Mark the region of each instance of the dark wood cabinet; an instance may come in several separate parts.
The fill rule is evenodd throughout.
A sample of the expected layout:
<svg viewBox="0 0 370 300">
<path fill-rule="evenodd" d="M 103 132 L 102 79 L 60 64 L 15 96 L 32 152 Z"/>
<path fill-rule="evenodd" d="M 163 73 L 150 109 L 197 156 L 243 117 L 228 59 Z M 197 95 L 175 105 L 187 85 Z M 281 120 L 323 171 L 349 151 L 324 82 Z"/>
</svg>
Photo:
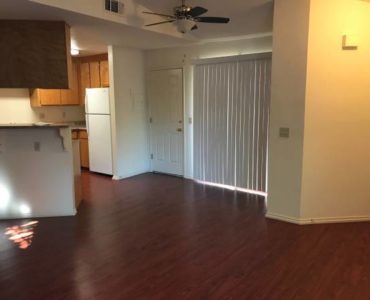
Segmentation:
<svg viewBox="0 0 370 300">
<path fill-rule="evenodd" d="M 0 34 L 1 38 L 0 57 L 0 88 L 38 88 L 53 89 L 70 88 L 71 61 L 70 48 L 70 28 L 65 22 L 61 21 L 8 20 L 0 20 Z"/>
</svg>

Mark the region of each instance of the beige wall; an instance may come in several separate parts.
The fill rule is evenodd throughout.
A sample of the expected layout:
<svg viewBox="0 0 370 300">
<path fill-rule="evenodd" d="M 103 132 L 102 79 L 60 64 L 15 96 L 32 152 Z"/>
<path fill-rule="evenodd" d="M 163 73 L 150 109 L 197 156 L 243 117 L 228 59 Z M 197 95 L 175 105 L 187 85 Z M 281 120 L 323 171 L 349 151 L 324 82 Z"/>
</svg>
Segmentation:
<svg viewBox="0 0 370 300">
<path fill-rule="evenodd" d="M 363 1 L 341 0 L 314 0 L 308 1 L 276 0 L 273 65 L 273 85 L 271 119 L 268 216 L 302 224 L 316 223 L 370 220 L 370 186 L 368 182 L 370 175 L 370 33 L 370 3 Z M 359 49 L 354 51 L 342 50 L 342 35 L 347 33 L 357 37 Z M 291 128 L 291 139 L 281 139 L 277 137 L 279 126 Z M 309 25 L 307 28 L 307 17 L 309 13 Z M 298 17 L 291 16 L 298 12 Z M 300 41 L 300 48 L 296 47 Z"/>
<path fill-rule="evenodd" d="M 309 0 L 281 0 L 275 2 L 274 34 L 273 47 L 271 103 L 269 149 L 268 180 L 268 216 L 278 218 L 286 218 L 299 219 L 300 215 L 301 184 L 303 149 L 306 76 L 307 45 L 309 14 Z M 290 127 L 290 139 L 279 137 L 279 127 Z"/>
<path fill-rule="evenodd" d="M 36 108 L 32 108 L 30 104 L 29 93 L 29 89 L 0 89 L 0 123 L 30 123 L 39 121 L 50 122 L 61 122 L 84 121 L 84 107 L 56 107 Z"/>
<path fill-rule="evenodd" d="M 320 219 L 331 220 L 363 217 L 370 218 L 370 58 L 370 3 L 362 1 L 344 0 L 311 0 L 307 81 L 303 174 L 301 219 Z M 345 32 L 357 36 L 359 47 L 357 51 L 342 51 L 341 46 L 341 37 Z"/>
</svg>

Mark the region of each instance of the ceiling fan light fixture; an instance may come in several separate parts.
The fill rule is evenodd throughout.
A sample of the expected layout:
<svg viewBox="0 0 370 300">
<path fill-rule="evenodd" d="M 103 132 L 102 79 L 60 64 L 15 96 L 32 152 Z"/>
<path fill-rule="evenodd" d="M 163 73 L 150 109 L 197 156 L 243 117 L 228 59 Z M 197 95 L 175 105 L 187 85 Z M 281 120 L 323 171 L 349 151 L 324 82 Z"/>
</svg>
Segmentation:
<svg viewBox="0 0 370 300">
<path fill-rule="evenodd" d="M 183 19 L 180 19 L 176 20 L 176 23 L 177 29 L 179 32 L 184 34 L 190 32 L 192 28 L 196 25 L 196 22 L 194 20 L 182 18 Z"/>
</svg>

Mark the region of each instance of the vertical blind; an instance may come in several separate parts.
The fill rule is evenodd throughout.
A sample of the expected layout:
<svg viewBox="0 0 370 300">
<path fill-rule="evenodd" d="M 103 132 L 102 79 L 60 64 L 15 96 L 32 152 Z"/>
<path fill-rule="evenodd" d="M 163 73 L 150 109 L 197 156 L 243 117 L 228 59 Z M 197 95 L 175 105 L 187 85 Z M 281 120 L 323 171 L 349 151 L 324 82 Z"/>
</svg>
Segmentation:
<svg viewBox="0 0 370 300">
<path fill-rule="evenodd" d="M 270 98 L 271 66 L 271 58 L 254 58 L 248 60 L 201 64 L 194 67 L 194 177 L 199 180 L 212 183 L 227 185 L 250 190 L 266 192 L 267 147 Z"/>
</svg>

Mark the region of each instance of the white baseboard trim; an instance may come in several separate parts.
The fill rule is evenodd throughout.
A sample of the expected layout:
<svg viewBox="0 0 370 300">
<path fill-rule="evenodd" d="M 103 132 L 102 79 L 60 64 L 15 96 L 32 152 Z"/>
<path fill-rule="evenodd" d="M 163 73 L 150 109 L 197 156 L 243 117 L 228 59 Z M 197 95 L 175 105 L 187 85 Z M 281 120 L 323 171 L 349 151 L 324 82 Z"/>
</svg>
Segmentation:
<svg viewBox="0 0 370 300">
<path fill-rule="evenodd" d="M 271 213 L 266 213 L 266 218 L 267 218 L 275 220 L 282 221 L 299 225 L 304 225 L 299 218 L 296 218 L 283 215 Z"/>
<path fill-rule="evenodd" d="M 358 216 L 338 217 L 316 218 L 299 218 L 291 217 L 279 214 L 270 213 L 266 213 L 266 218 L 287 222 L 299 225 L 321 224 L 340 223 L 347 223 L 366 222 L 370 222 L 370 216 Z"/>
<path fill-rule="evenodd" d="M 111 178 L 114 180 L 120 180 L 132 177 L 143 174 L 150 172 L 148 169 L 142 169 L 144 170 L 140 170 L 132 172 L 126 174 L 121 176 L 119 175 L 115 175 Z"/>
</svg>

